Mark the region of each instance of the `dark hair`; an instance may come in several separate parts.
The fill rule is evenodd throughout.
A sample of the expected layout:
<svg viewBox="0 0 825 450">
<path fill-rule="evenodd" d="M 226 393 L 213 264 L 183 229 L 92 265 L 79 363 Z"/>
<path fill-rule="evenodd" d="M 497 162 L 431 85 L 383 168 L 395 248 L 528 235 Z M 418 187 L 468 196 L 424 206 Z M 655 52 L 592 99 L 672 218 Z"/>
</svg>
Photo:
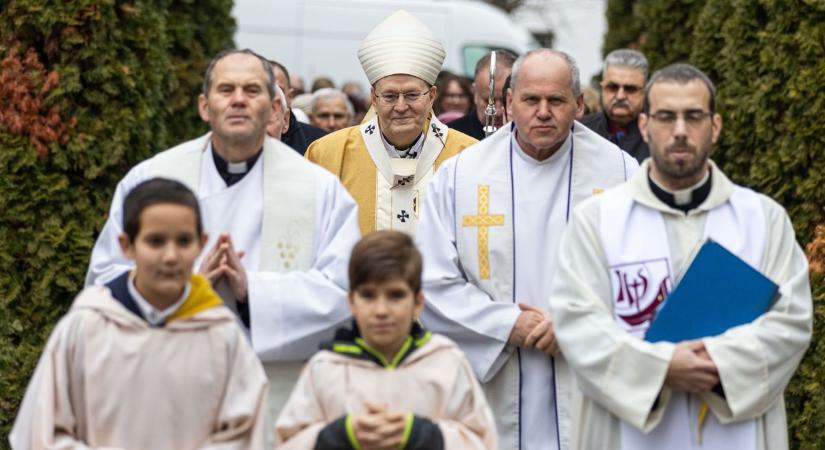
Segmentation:
<svg viewBox="0 0 825 450">
<path fill-rule="evenodd" d="M 276 68 L 281 71 L 284 75 L 285 79 L 287 83 L 287 88 L 290 88 L 291 82 L 290 76 L 288 71 L 284 65 L 274 60 L 269 60 L 269 63 L 275 68 Z"/>
<path fill-rule="evenodd" d="M 150 206 L 160 204 L 174 204 L 184 206 L 193 210 L 196 220 L 197 236 L 202 236 L 202 220 L 198 200 L 194 193 L 182 183 L 174 180 L 162 178 L 152 178 L 139 184 L 126 195 L 123 205 L 123 228 L 130 242 L 134 242 L 140 230 L 140 218 L 143 211 Z"/>
<path fill-rule="evenodd" d="M 518 56 L 507 50 L 500 49 L 498 50 L 494 50 L 496 54 L 496 65 L 508 68 L 512 68 Z M 474 72 L 474 76 L 476 79 L 482 70 L 489 70 L 490 61 L 493 51 L 487 53 L 477 61 Z"/>
<path fill-rule="evenodd" d="M 436 116 L 440 115 L 444 111 L 442 106 L 449 84 L 454 81 L 458 84 L 462 92 L 468 100 L 468 109 L 464 113 L 470 112 L 473 108 L 473 104 L 472 100 L 473 96 L 470 84 L 467 80 L 462 77 L 457 76 L 448 72 L 436 81 L 437 95 L 433 107 Z"/>
<path fill-rule="evenodd" d="M 421 291 L 422 257 L 411 237 L 406 233 L 390 230 L 381 230 L 366 235 L 354 246 L 349 263 L 349 276 L 350 290 L 353 291 L 363 284 L 374 282 L 383 282 L 397 277 L 405 280 L 413 292 L 417 294 Z"/>
<path fill-rule="evenodd" d="M 324 76 L 320 76 L 314 80 L 312 84 L 311 91 L 309 91 L 313 93 L 321 89 L 326 88 L 335 88 L 335 84 L 331 78 Z"/>
<path fill-rule="evenodd" d="M 204 96 L 208 97 L 212 82 L 212 73 L 216 64 L 222 59 L 228 56 L 236 54 L 243 54 L 253 56 L 259 59 L 266 74 L 267 78 L 267 88 L 270 98 L 275 98 L 275 91 L 274 87 L 275 81 L 275 76 L 271 65 L 269 61 L 257 53 L 249 49 L 226 49 L 217 54 L 210 62 L 206 70 L 202 87 Z"/>
<path fill-rule="evenodd" d="M 643 104 L 643 113 L 649 114 L 650 103 L 649 98 L 650 91 L 655 84 L 666 82 L 674 82 L 680 84 L 687 84 L 695 80 L 701 81 L 706 87 L 710 95 L 709 102 L 709 111 L 715 114 L 715 103 L 716 89 L 713 83 L 707 75 L 699 69 L 690 64 L 682 63 L 675 63 L 667 66 L 655 72 L 646 85 Z"/>
</svg>

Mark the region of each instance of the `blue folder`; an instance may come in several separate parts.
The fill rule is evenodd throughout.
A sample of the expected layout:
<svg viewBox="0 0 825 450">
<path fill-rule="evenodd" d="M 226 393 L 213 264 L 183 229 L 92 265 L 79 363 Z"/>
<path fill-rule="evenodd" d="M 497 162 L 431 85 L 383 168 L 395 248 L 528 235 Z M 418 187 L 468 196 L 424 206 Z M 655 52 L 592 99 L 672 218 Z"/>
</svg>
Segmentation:
<svg viewBox="0 0 825 450">
<path fill-rule="evenodd" d="M 664 341 L 677 343 L 681 341 L 719 335 L 731 328 L 752 322 L 770 308 L 779 295 L 777 285 L 738 257 L 714 241 L 708 240 L 703 245 L 681 281 L 670 294 L 655 316 L 645 336 L 645 340 L 652 342 Z"/>
</svg>

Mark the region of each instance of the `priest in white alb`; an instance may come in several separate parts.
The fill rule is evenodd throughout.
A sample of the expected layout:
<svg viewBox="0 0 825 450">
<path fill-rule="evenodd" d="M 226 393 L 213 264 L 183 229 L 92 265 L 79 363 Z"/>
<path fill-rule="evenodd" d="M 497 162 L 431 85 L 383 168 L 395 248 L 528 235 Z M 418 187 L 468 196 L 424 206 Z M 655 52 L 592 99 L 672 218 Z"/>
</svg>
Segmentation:
<svg viewBox="0 0 825 450">
<path fill-rule="evenodd" d="M 721 132 L 722 121 L 714 106 L 715 86 L 705 74 L 688 64 L 673 64 L 655 73 L 648 83 L 639 125 L 652 155 L 630 181 L 575 209 L 560 246 L 559 270 L 550 301 L 560 344 L 583 394 L 575 437 L 577 448 L 614 450 L 781 450 L 789 448 L 783 392 L 808 346 L 812 330 L 812 305 L 806 257 L 795 238 L 793 227 L 783 208 L 768 197 L 733 183 L 708 157 Z M 770 308 L 753 322 L 734 327 L 719 335 L 678 342 L 648 342 L 643 339 L 658 307 L 679 283 L 703 243 L 710 238 L 779 285 L 779 295 Z M 712 313 L 698 309 L 697 316 Z"/>
<path fill-rule="evenodd" d="M 572 382 L 553 335 L 553 319 L 548 313 L 548 297 L 556 269 L 557 244 L 573 207 L 603 190 L 625 181 L 638 167 L 636 161 L 614 145 L 573 120 L 583 106 L 577 66 L 569 54 L 547 49 L 536 49 L 520 57 L 513 66 L 508 106 L 514 120 L 491 136 L 444 163 L 431 181 L 417 236 L 425 260 L 424 280 L 427 306 L 421 320 L 426 326 L 456 341 L 469 358 L 484 387 L 498 424 L 500 449 L 546 450 L 570 448 Z"/>
<path fill-rule="evenodd" d="M 442 162 L 477 141 L 462 133 L 448 128 L 435 117 L 432 107 L 436 94 L 435 82 L 446 54 L 441 44 L 424 23 L 401 9 L 383 21 L 366 36 L 357 54 L 371 86 L 371 101 L 375 116 L 359 125 L 340 130 L 315 141 L 307 150 L 306 157 L 337 175 L 359 205 L 359 227 L 363 234 L 382 229 L 393 229 L 415 234 L 427 183 Z"/>
<path fill-rule="evenodd" d="M 103 284 L 132 267 L 119 248 L 117 238 L 121 230 L 123 197 L 135 186 L 146 179 L 159 176 L 179 180 L 196 192 L 202 209 L 204 225 L 211 235 L 199 262 L 201 271 L 212 283 L 226 304 L 238 312 L 251 337 L 253 348 L 264 363 L 270 382 L 270 416 L 276 417 L 296 381 L 303 363 L 314 353 L 321 341 L 329 339 L 350 317 L 346 302 L 348 257 L 352 247 L 360 237 L 357 224 L 357 206 L 338 180 L 326 171 L 305 160 L 281 142 L 266 136 L 266 127 L 283 116 L 283 94 L 275 84 L 270 62 L 249 50 L 228 50 L 216 56 L 206 71 L 203 91 L 199 99 L 199 115 L 210 124 L 211 133 L 158 154 L 134 167 L 117 186 L 108 219 L 94 247 L 86 281 L 86 285 Z"/>
</svg>

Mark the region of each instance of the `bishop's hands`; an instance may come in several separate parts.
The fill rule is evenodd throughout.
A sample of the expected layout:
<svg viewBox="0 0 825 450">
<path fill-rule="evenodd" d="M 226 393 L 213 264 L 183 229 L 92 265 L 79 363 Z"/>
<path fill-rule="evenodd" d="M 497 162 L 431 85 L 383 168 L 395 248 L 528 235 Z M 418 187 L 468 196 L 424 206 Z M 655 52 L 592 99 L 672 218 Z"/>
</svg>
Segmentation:
<svg viewBox="0 0 825 450">
<path fill-rule="evenodd" d="M 381 405 L 365 402 L 366 412 L 353 416 L 352 424 L 355 437 L 363 450 L 395 450 L 400 448 L 403 438 L 404 430 L 406 423 L 406 414 L 390 411 L 387 405 Z"/>
<path fill-rule="evenodd" d="M 219 237 L 216 244 L 209 252 L 202 262 L 199 271 L 214 285 L 221 280 L 225 279 L 237 300 L 243 302 L 247 297 L 247 278 L 245 269 L 240 260 L 245 255 L 245 251 L 235 251 L 231 238 L 228 233 L 222 233 Z"/>
<path fill-rule="evenodd" d="M 665 384 L 672 388 L 698 394 L 707 392 L 720 382 L 717 367 L 706 350 L 704 344 L 700 339 L 692 341 L 684 341 L 677 344 L 670 362 L 665 380 Z"/>
<path fill-rule="evenodd" d="M 518 303 L 521 313 L 511 331 L 508 341 L 509 344 L 521 347 L 534 349 L 551 356 L 556 356 L 560 355 L 560 349 L 554 333 L 553 321 L 549 313 L 535 306 L 527 304 Z"/>
</svg>

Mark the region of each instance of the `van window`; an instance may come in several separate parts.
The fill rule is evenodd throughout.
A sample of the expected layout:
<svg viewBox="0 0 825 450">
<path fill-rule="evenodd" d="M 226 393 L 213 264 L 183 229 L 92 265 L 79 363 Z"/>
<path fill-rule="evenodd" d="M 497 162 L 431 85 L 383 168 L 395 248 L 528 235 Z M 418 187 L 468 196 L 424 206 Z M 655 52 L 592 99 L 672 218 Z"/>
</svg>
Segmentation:
<svg viewBox="0 0 825 450">
<path fill-rule="evenodd" d="M 464 74 L 467 77 L 473 79 L 475 75 L 474 73 L 477 62 L 486 54 L 493 50 L 506 50 L 516 55 L 520 54 L 508 48 L 491 46 L 482 44 L 470 44 L 464 46 L 462 51 Z"/>
</svg>

